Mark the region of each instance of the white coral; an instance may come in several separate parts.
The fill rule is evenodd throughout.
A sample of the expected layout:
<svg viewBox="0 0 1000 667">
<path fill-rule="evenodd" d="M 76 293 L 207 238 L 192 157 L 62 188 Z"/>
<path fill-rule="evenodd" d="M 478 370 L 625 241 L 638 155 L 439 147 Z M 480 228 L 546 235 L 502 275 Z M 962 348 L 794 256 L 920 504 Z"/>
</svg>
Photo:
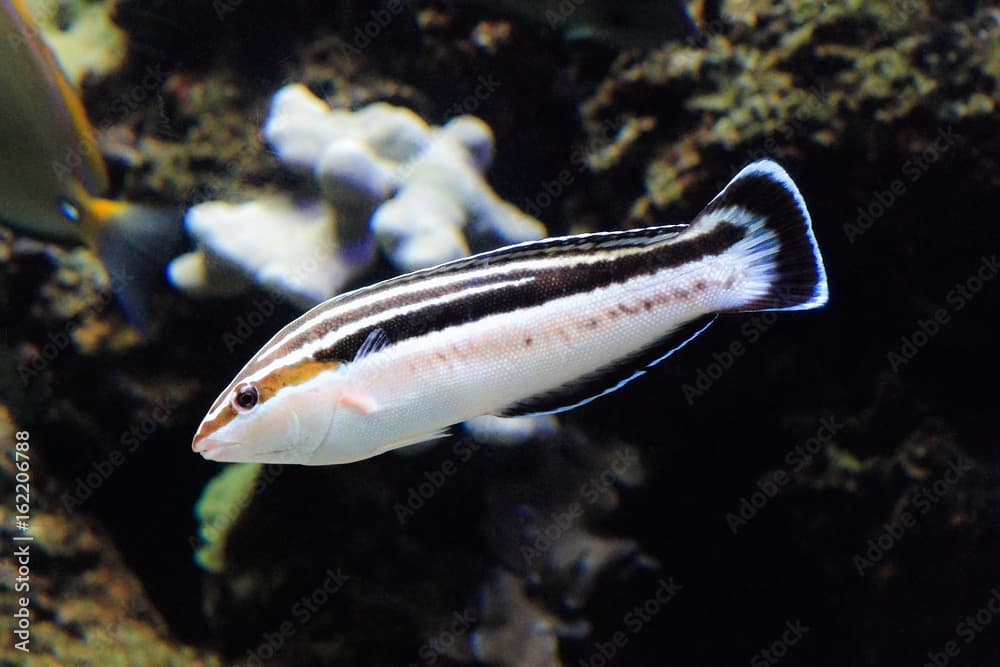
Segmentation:
<svg viewBox="0 0 1000 667">
<path fill-rule="evenodd" d="M 196 294 L 227 295 L 244 291 L 253 283 L 286 297 L 306 308 L 336 295 L 367 258 L 363 251 L 353 256 L 343 251 L 336 238 L 333 209 L 323 201 L 302 205 L 283 196 L 240 204 L 213 202 L 198 205 L 189 210 L 185 222 L 188 232 L 199 241 L 201 249 L 174 259 L 168 270 L 172 282 L 185 291 Z"/>
<path fill-rule="evenodd" d="M 213 202 L 194 206 L 187 214 L 187 228 L 202 250 L 176 259 L 169 270 L 173 283 L 191 294 L 243 291 L 254 281 L 310 306 L 335 294 L 364 267 L 371 254 L 364 251 L 373 236 L 393 264 L 405 272 L 464 256 L 472 250 L 544 237 L 545 226 L 496 195 L 482 176 L 493 158 L 493 133 L 482 119 L 461 115 L 441 127 L 431 126 L 411 110 L 379 102 L 352 112 L 332 109 L 299 83 L 280 88 L 273 99 L 262 134 L 284 165 L 314 178 L 326 213 L 319 214 L 285 200 L 235 205 Z M 305 257 L 314 257 L 321 256 L 316 274 L 294 276 Z"/>
<path fill-rule="evenodd" d="M 366 202 L 372 204 L 371 230 L 388 256 L 400 270 L 413 270 L 469 254 L 469 235 L 487 240 L 486 246 L 541 238 L 545 233 L 544 225 L 498 197 L 482 176 L 492 160 L 494 140 L 491 129 L 480 119 L 469 115 L 457 117 L 442 127 L 431 127 L 412 111 L 384 103 L 375 103 L 351 113 L 331 109 L 300 84 L 283 87 L 275 96 L 263 134 L 282 161 L 297 168 L 310 170 L 325 192 L 335 203 L 347 198 L 355 208 Z"/>
</svg>

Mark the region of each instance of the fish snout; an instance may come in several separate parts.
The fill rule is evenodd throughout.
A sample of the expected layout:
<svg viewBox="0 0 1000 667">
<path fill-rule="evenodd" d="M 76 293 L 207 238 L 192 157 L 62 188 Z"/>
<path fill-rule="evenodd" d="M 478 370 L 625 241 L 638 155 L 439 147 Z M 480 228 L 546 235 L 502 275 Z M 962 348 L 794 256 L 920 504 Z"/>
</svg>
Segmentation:
<svg viewBox="0 0 1000 667">
<path fill-rule="evenodd" d="M 220 458 L 225 452 L 239 447 L 241 443 L 210 438 L 202 435 L 196 435 L 192 442 L 192 451 L 202 454 L 204 458 L 211 460 L 225 460 Z"/>
</svg>

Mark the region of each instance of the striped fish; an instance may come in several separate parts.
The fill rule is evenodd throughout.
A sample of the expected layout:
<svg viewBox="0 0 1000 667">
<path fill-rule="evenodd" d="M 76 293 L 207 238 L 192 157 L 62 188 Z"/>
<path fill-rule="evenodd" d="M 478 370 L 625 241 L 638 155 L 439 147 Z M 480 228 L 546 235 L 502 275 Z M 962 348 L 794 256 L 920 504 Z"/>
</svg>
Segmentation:
<svg viewBox="0 0 1000 667">
<path fill-rule="evenodd" d="M 450 425 L 484 414 L 507 416 L 556 412 L 574 408 L 622 387 L 702 333 L 720 312 L 817 309 L 828 301 L 825 272 L 803 199 L 785 170 L 765 159 L 746 166 L 690 224 L 552 238 L 510 246 L 390 279 L 331 299 L 285 326 L 253 357 L 212 405 L 193 440 L 193 449 L 210 460 L 321 465 L 352 462 L 443 435 Z"/>
</svg>

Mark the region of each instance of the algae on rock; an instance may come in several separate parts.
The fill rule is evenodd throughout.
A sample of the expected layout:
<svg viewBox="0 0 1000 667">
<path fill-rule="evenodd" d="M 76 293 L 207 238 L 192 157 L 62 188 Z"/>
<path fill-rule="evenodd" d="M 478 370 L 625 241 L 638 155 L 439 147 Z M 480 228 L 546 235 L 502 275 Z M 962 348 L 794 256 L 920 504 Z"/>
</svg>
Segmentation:
<svg viewBox="0 0 1000 667">
<path fill-rule="evenodd" d="M 790 157 L 856 140 L 859 127 L 869 126 L 860 136 L 876 152 L 910 134 L 898 134 L 893 127 L 914 118 L 960 123 L 989 119 L 1000 102 L 1000 17 L 994 9 L 970 10 L 966 16 L 938 16 L 926 3 L 913 3 L 905 9 L 891 3 L 862 0 L 845 3 L 799 2 L 776 5 L 755 0 L 723 2 L 721 29 L 707 35 L 702 44 L 675 41 L 640 58 L 630 53 L 619 57 L 608 76 L 583 106 L 584 125 L 591 137 L 600 136 L 608 122 L 639 117 L 652 119 L 642 141 L 618 142 L 593 153 L 592 167 L 612 178 L 620 171 L 627 175 L 635 160 L 645 163 L 645 191 L 630 205 L 629 224 L 648 224 L 672 206 L 695 206 L 688 193 L 694 185 L 706 190 L 705 178 L 721 178 L 744 163 L 763 156 Z"/>
<path fill-rule="evenodd" d="M 8 614 L 18 607 L 17 598 L 26 596 L 29 600 L 31 665 L 92 664 L 98 654 L 102 665 L 222 666 L 221 658 L 210 652 L 181 644 L 171 637 L 165 622 L 147 596 L 139 579 L 128 568 L 106 532 L 84 514 L 66 511 L 59 500 L 68 491 L 47 472 L 44 465 L 47 452 L 43 443 L 29 440 L 32 488 L 28 529 L 33 541 L 13 543 L 15 473 L 19 472 L 12 456 L 0 456 L 0 524 L 7 544 L 29 545 L 29 590 L 16 592 L 13 585 L 3 585 L 0 600 Z M 6 406 L 0 405 L 0 442 L 13 443 L 19 426 L 14 423 Z M 23 664 L 25 654 L 14 648 L 9 636 L 0 649 L 0 660 L 6 664 Z M 19 575 L 17 558 L 0 558 L 0 579 L 13 583 Z"/>
</svg>

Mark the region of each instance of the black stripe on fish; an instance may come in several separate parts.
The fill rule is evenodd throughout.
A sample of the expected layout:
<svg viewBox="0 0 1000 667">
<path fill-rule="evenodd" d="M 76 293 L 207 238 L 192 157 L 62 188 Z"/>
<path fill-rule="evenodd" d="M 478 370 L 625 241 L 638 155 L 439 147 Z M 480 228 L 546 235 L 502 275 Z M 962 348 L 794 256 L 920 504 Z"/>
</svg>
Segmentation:
<svg viewBox="0 0 1000 667">
<path fill-rule="evenodd" d="M 346 313 L 328 323 L 330 330 L 371 314 L 408 305 L 415 305 L 438 296 L 494 283 L 531 279 L 492 291 L 469 294 L 457 302 L 431 303 L 425 307 L 380 321 L 375 326 L 384 330 L 389 339 L 394 343 L 494 315 L 542 305 L 551 300 L 587 292 L 700 260 L 705 257 L 722 254 L 742 239 L 746 232 L 744 227 L 720 221 L 712 230 L 686 240 L 679 239 L 650 248 L 648 252 L 625 254 L 590 263 L 537 269 L 500 270 L 458 286 L 453 285 L 441 290 L 416 291 L 388 299 L 383 304 L 373 299 L 364 310 Z M 314 353 L 313 358 L 318 361 L 345 360 L 353 359 L 369 332 L 359 330 Z M 532 248 L 516 247 L 510 251 L 518 253 Z M 579 243 L 593 243 L 585 237 L 579 237 Z"/>
<path fill-rule="evenodd" d="M 640 248 L 667 241 L 675 237 L 689 225 L 679 224 L 547 239 L 500 248 L 400 276 L 335 297 L 312 312 L 312 319 L 324 318 L 329 311 L 340 311 L 338 315 L 291 338 L 259 360 L 263 364 L 309 341 L 320 339 L 347 322 L 353 321 L 373 314 L 440 296 L 445 290 L 432 287 L 421 289 L 419 284 L 430 279 L 483 269 L 496 269 L 508 264 L 536 259 L 555 258 L 571 263 L 574 258 L 590 257 L 598 252 L 634 247 Z M 412 284 L 413 290 L 388 299 L 379 300 L 380 293 Z M 496 279 L 489 275 L 483 282 L 462 284 L 462 288 L 477 285 L 484 285 Z M 460 288 L 451 286 L 445 289 L 450 292 Z"/>
<path fill-rule="evenodd" d="M 557 258 L 569 262 L 575 258 L 590 257 L 598 252 L 634 247 L 641 248 L 673 239 L 689 225 L 681 224 L 546 239 L 493 250 L 396 277 L 337 296 L 314 309 L 309 315 L 310 320 L 327 320 L 302 328 L 299 319 L 288 324 L 285 329 L 302 329 L 300 333 L 293 335 L 266 353 L 254 359 L 250 371 L 262 367 L 311 341 L 320 339 L 347 323 L 378 313 L 433 298 L 443 293 L 496 281 L 496 276 L 487 276 L 474 283 L 470 280 L 459 287 L 453 285 L 444 289 L 432 286 L 421 289 L 421 283 L 435 278 L 484 269 L 495 269 L 511 263 L 548 258 Z M 412 290 L 387 298 L 381 297 L 389 288 L 394 290 L 412 285 Z M 338 344 L 338 349 L 350 351 L 352 346 L 348 343 L 342 347 Z M 283 332 L 279 332 L 274 339 L 282 339 Z M 328 317 L 331 311 L 338 313 L 333 317 Z"/>
</svg>

